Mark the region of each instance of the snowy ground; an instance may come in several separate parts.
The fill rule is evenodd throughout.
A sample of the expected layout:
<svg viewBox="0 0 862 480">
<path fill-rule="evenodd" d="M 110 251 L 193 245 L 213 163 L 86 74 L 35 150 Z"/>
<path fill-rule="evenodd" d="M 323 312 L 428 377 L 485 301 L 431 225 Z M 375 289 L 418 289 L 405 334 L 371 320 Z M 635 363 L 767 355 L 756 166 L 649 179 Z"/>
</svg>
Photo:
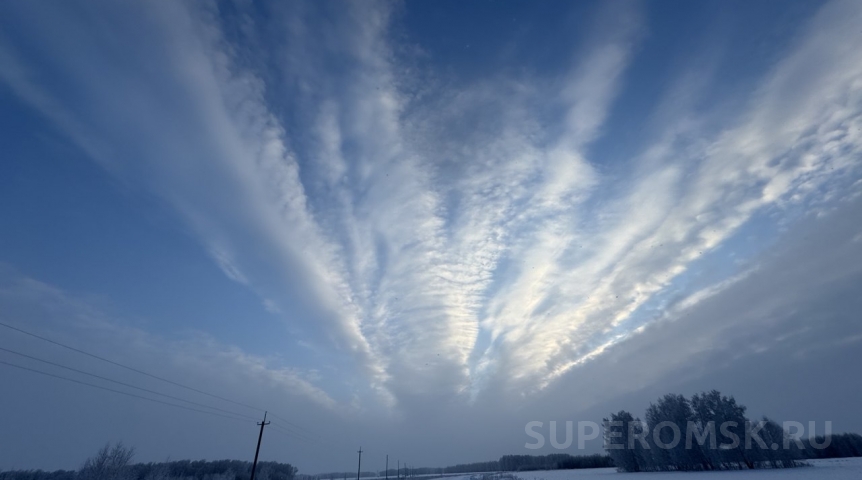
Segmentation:
<svg viewBox="0 0 862 480">
<path fill-rule="evenodd" d="M 521 480 L 571 480 L 608 479 L 607 475 L 618 476 L 626 480 L 635 480 L 639 479 L 650 480 L 761 480 L 782 479 L 797 480 L 862 480 L 862 458 L 847 458 L 809 461 L 814 466 L 791 469 L 771 470 L 758 470 L 707 472 L 697 472 L 639 473 L 634 474 L 618 473 L 613 468 L 603 469 L 592 469 L 516 472 L 512 474 Z M 470 475 L 451 477 L 446 480 L 470 480 Z"/>
</svg>

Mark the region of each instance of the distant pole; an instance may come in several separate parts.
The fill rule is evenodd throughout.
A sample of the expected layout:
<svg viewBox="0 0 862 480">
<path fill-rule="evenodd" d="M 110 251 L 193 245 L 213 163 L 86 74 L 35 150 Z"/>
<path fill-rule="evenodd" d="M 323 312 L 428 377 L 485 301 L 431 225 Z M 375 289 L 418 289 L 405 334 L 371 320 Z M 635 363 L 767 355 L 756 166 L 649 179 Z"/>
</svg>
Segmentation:
<svg viewBox="0 0 862 480">
<path fill-rule="evenodd" d="M 397 479 L 400 480 L 400 459 L 398 459 L 397 462 Z"/>
<path fill-rule="evenodd" d="M 361 446 L 357 454 L 359 454 L 358 461 L 357 480 L 361 479 L 360 478 L 361 466 L 361 457 L 362 451 Z"/>
<path fill-rule="evenodd" d="M 271 423 L 266 421 L 267 412 L 265 412 L 264 418 L 262 422 L 257 423 L 260 427 L 259 437 L 258 440 L 251 475 L 250 480 L 254 480 L 255 476 L 256 468 L 258 461 L 259 451 L 262 439 L 264 427 Z"/>
<path fill-rule="evenodd" d="M 385 476 L 386 480 L 388 480 L 388 453 L 386 456 L 386 465 Z"/>
</svg>

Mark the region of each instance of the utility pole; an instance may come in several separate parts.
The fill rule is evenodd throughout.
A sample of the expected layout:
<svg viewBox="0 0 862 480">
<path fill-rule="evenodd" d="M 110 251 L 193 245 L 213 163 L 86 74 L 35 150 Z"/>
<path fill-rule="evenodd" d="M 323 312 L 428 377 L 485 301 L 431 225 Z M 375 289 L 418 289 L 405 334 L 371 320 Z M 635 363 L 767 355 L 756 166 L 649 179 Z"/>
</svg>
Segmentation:
<svg viewBox="0 0 862 480">
<path fill-rule="evenodd" d="M 388 480 L 388 453 L 386 456 L 386 465 L 385 476 L 386 480 Z"/>
<path fill-rule="evenodd" d="M 357 476 L 357 480 L 360 480 L 361 464 L 361 458 L 362 450 L 360 445 L 360 448 L 358 452 L 359 456 L 358 465 Z"/>
<path fill-rule="evenodd" d="M 398 459 L 397 462 L 397 476 L 398 480 L 400 480 L 400 459 Z"/>
<path fill-rule="evenodd" d="M 257 423 L 260 427 L 260 431 L 255 455 L 252 469 L 251 474 L 250 480 L 254 480 L 255 476 L 256 466 L 258 462 L 259 449 L 261 444 L 264 427 L 271 423 L 266 421 L 267 412 L 266 411 L 262 422 Z"/>
</svg>

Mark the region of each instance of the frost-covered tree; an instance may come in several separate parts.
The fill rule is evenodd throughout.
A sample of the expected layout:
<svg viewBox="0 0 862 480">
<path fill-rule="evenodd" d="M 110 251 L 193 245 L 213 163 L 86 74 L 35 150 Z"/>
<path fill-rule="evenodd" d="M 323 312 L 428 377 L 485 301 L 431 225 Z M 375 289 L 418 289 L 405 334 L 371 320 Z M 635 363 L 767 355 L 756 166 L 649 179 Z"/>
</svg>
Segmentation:
<svg viewBox="0 0 862 480">
<path fill-rule="evenodd" d="M 79 472 L 79 479 L 84 480 L 133 480 L 133 473 L 129 467 L 131 460 L 134 455 L 134 448 L 124 446 L 121 441 L 112 446 L 108 443 L 98 451 L 96 455 L 87 459 L 83 465 Z"/>
<path fill-rule="evenodd" d="M 628 412 L 621 411 L 604 420 L 606 448 L 620 470 L 627 471 L 714 470 L 766 468 L 788 468 L 798 466 L 800 457 L 817 458 L 845 455 L 862 454 L 862 436 L 845 436 L 835 445 L 825 446 L 836 437 L 808 439 L 801 448 L 796 447 L 780 424 L 765 417 L 763 421 L 753 424 L 745 417 L 746 408 L 731 397 L 723 396 L 716 390 L 693 395 L 690 401 L 681 395 L 669 394 L 650 404 L 646 412 L 646 431 L 623 427 L 627 423 L 637 423 Z"/>
<path fill-rule="evenodd" d="M 703 423 L 711 421 L 715 424 L 718 445 L 718 449 L 709 452 L 714 465 L 722 469 L 732 469 L 753 468 L 753 461 L 750 454 L 745 450 L 745 433 L 746 425 L 749 421 L 745 415 L 746 407 L 737 403 L 734 397 L 722 396 L 718 390 L 693 395 L 691 404 L 697 421 Z"/>
<path fill-rule="evenodd" d="M 747 419 L 745 415 L 746 407 L 739 405 L 733 397 L 722 396 L 718 390 L 692 395 L 691 404 L 695 422 L 703 427 L 712 421 L 716 434 L 717 448 L 701 449 L 709 459 L 714 468 L 725 469 L 746 468 L 749 462 L 746 458 L 744 439 Z"/>
<path fill-rule="evenodd" d="M 170 480 L 170 469 L 166 463 L 160 463 L 155 466 L 148 471 L 144 476 L 144 480 Z"/>
<path fill-rule="evenodd" d="M 691 407 L 687 399 L 681 395 L 669 394 L 659 399 L 657 403 L 650 405 L 646 412 L 646 421 L 649 428 L 651 447 L 655 446 L 652 457 L 656 460 L 659 467 L 664 466 L 668 469 L 679 470 L 697 470 L 702 463 L 699 454 L 694 454 L 692 450 L 686 448 L 685 435 L 689 419 L 693 418 Z"/>
<path fill-rule="evenodd" d="M 603 431 L 605 448 L 612 459 L 615 465 L 619 470 L 627 472 L 638 472 L 642 470 L 640 464 L 637 451 L 633 448 L 631 435 L 640 433 L 639 421 L 636 422 L 632 415 L 628 412 L 621 410 L 619 413 L 611 414 L 610 419 L 606 418 L 603 419 Z"/>
<path fill-rule="evenodd" d="M 796 450 L 789 448 L 784 448 L 785 445 L 790 446 L 787 432 L 776 422 L 764 416 L 761 422 L 760 437 L 763 441 L 754 451 L 758 461 L 767 463 L 770 468 L 789 468 L 797 466 L 796 462 L 798 458 L 798 454 Z"/>
</svg>

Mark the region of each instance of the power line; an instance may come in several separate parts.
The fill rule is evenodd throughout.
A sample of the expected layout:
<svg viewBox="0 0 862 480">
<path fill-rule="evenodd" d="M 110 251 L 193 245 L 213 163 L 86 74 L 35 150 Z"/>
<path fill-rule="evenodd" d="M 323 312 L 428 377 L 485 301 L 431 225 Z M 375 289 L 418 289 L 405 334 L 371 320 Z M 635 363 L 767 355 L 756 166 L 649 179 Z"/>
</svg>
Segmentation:
<svg viewBox="0 0 862 480">
<path fill-rule="evenodd" d="M 310 441 L 314 443 L 312 440 L 307 439 L 303 437 L 298 436 L 292 432 L 276 425 L 272 423 L 271 427 L 275 427 L 272 430 L 286 436 L 294 440 L 304 441 L 306 442 Z"/>
<path fill-rule="evenodd" d="M 146 400 L 153 402 L 193 411 L 231 419 L 243 422 L 247 422 L 247 420 L 242 418 L 194 408 L 169 402 L 159 400 L 102 386 L 62 376 L 23 366 L 0 360 L 1 364 L 51 377 L 111 392 Z"/>
<path fill-rule="evenodd" d="M 143 371 L 76 348 L 21 329 L 2 322 L 0 322 L 0 326 L 2 326 L 56 345 L 76 352 L 114 365 L 176 386 L 224 401 L 255 410 L 264 411 L 262 409 L 229 399 L 207 392 L 158 376 Z"/>
<path fill-rule="evenodd" d="M 272 421 L 272 427 L 279 431 L 283 433 L 291 436 L 297 439 L 313 442 L 322 445 L 329 442 L 309 436 L 293 431 L 281 424 L 274 421 Z"/>
<path fill-rule="evenodd" d="M 297 438 L 316 443 L 322 446 L 326 446 L 339 448 L 348 447 L 348 443 L 341 440 L 337 441 L 332 441 L 322 437 L 320 437 L 311 432 L 307 434 L 303 432 L 299 432 L 275 421 L 273 421 L 273 426 L 281 428 L 284 432 L 292 435 Z M 367 450 L 363 450 L 364 453 Z"/>
<path fill-rule="evenodd" d="M 5 365 L 34 373 L 91 387 L 140 399 L 201 413 L 205 413 L 243 422 L 247 419 L 256 420 L 252 417 L 194 402 L 122 382 L 87 372 L 22 353 L 0 347 L 0 350 L 68 370 L 140 390 L 211 409 L 222 411 L 229 414 L 225 415 L 163 401 L 86 382 L 15 364 L 0 360 L 0 364 Z M 279 433 L 297 440 L 307 441 L 323 445 L 330 442 L 301 434 L 291 430 L 287 427 L 278 423 L 270 425 Z"/>
<path fill-rule="evenodd" d="M 272 420 L 277 425 L 281 425 L 281 427 L 296 433 L 296 434 L 312 438 L 315 436 L 315 433 L 307 430 L 299 426 L 275 416 L 275 415 L 270 414 L 274 417 L 279 418 L 279 420 Z"/>
<path fill-rule="evenodd" d="M 295 441 L 304 442 L 315 444 L 321 448 L 327 447 L 327 445 L 332 446 L 338 446 L 335 444 L 325 440 L 312 437 L 304 436 L 294 431 L 288 429 L 284 426 L 273 421 L 271 421 L 270 429 Z"/>
<path fill-rule="evenodd" d="M 44 341 L 96 359 L 163 382 L 201 394 L 243 407 L 262 412 L 264 409 L 233 400 L 167 379 L 141 370 L 100 356 L 62 343 L 2 322 L 0 322 L 0 326 L 13 330 L 18 332 Z M 310 431 L 275 414 L 270 411 L 270 415 L 296 428 L 312 434 Z M 233 415 L 239 415 L 233 412 L 229 412 Z"/>
<path fill-rule="evenodd" d="M 281 424 L 274 420 L 271 420 L 273 428 L 277 428 L 281 429 L 290 434 L 302 439 L 311 440 L 315 440 L 306 436 L 300 432 L 297 432 L 286 426 Z"/>
<path fill-rule="evenodd" d="M 130 384 L 67 366 L 1 347 L 0 350 L 50 365 L 78 373 L 110 382 L 153 394 L 194 405 L 222 412 L 251 420 L 256 420 L 254 417 L 228 410 L 188 400 L 178 397 Z"/>
<path fill-rule="evenodd" d="M 301 426 L 291 422 L 279 416 L 274 413 L 270 412 L 270 415 L 283 422 L 307 433 L 311 434 L 312 432 L 306 429 Z"/>
<path fill-rule="evenodd" d="M 295 439 L 306 440 L 303 438 L 301 438 L 297 436 L 292 432 L 284 428 L 277 424 L 273 423 L 271 426 L 271 429 L 278 432 Z"/>
<path fill-rule="evenodd" d="M 238 421 L 247 422 L 246 418 L 254 418 L 232 412 L 226 411 L 230 415 L 226 415 L 198 409 L 163 401 L 86 382 L 15 364 L 0 360 L 0 364 L 58 379 L 64 380 L 86 386 L 166 405 L 201 413 L 213 415 Z M 0 350 L 15 354 L 80 373 L 113 382 L 159 395 L 161 395 L 208 408 L 215 409 L 215 407 L 199 404 L 179 398 L 169 396 L 153 391 L 130 385 L 61 365 L 0 347 Z M 298 434 L 279 424 L 271 424 L 277 432 L 300 441 L 309 441 L 323 445 L 323 441 Z"/>
</svg>

